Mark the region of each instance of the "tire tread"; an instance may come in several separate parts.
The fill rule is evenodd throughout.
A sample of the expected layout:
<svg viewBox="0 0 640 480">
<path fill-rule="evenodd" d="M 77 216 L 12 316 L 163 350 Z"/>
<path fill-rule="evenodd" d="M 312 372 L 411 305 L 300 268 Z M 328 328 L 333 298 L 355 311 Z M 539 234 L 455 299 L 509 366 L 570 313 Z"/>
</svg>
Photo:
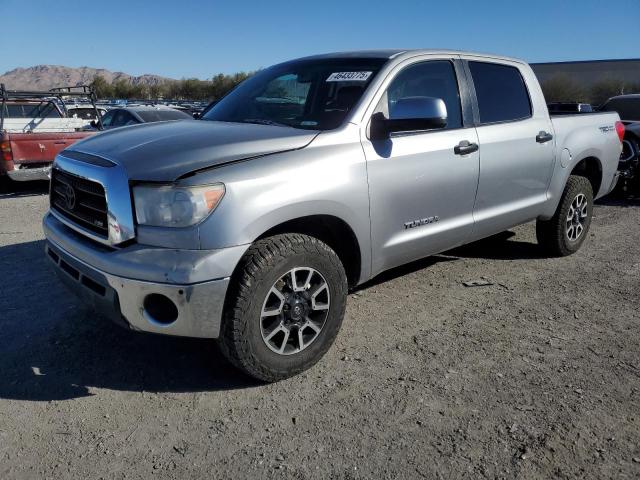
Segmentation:
<svg viewBox="0 0 640 480">
<path fill-rule="evenodd" d="M 248 344 L 246 332 L 246 319 L 255 299 L 253 293 L 254 287 L 262 273 L 269 270 L 279 259 L 302 253 L 321 256 L 329 259 L 338 271 L 342 279 L 341 292 L 336 292 L 338 298 L 343 297 L 341 313 L 344 313 L 347 289 L 346 276 L 343 266 L 335 252 L 324 243 L 313 237 L 301 234 L 283 234 L 259 240 L 250 246 L 237 268 L 231 281 L 224 311 L 221 332 L 218 342 L 222 353 L 235 367 L 255 378 L 268 382 L 278 381 L 306 370 L 318 361 L 330 348 L 332 341 L 326 341 L 318 355 L 294 369 L 276 370 L 263 364 L 251 351 Z"/>
<path fill-rule="evenodd" d="M 565 234 L 566 222 L 565 224 L 566 211 L 573 200 L 581 192 L 586 195 L 589 202 L 593 203 L 593 194 L 591 184 L 587 178 L 582 176 L 571 175 L 568 180 L 558 206 L 554 215 L 550 220 L 537 220 L 536 225 L 536 236 L 539 244 L 550 255 L 559 257 L 571 255 L 577 251 L 581 246 L 589 232 L 590 220 L 577 244 L 570 245 L 567 240 Z"/>
</svg>

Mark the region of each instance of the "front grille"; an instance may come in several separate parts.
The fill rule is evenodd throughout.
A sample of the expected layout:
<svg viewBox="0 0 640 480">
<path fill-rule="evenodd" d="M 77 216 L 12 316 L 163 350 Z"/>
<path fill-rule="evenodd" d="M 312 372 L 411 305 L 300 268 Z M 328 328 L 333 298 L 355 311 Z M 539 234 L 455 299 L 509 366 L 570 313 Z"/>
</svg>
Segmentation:
<svg viewBox="0 0 640 480">
<path fill-rule="evenodd" d="M 53 169 L 51 180 L 51 196 L 50 201 L 52 209 L 72 222 L 90 231 L 108 239 L 108 229 L 106 195 L 103 186 L 100 184 L 68 173 L 57 169 Z"/>
</svg>

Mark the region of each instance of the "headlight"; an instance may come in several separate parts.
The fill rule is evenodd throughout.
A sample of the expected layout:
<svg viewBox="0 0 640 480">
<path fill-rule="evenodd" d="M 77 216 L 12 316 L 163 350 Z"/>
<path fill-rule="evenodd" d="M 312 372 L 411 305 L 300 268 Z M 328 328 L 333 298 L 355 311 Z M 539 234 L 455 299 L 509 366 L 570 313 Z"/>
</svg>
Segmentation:
<svg viewBox="0 0 640 480">
<path fill-rule="evenodd" d="M 217 206 L 224 195 L 225 189 L 223 184 L 208 185 L 188 187 L 184 186 L 162 185 L 141 185 L 133 187 L 133 193 L 137 220 L 140 225 L 171 227 L 185 227 L 197 224 L 208 216 Z"/>
</svg>

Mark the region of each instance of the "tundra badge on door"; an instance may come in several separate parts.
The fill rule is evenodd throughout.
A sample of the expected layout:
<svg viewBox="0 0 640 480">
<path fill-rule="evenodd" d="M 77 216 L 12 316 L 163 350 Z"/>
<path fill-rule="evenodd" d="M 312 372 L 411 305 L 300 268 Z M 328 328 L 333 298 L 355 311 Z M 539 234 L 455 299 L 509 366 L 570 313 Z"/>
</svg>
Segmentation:
<svg viewBox="0 0 640 480">
<path fill-rule="evenodd" d="M 420 226 L 429 224 L 434 223 L 439 221 L 439 217 L 437 216 L 430 216 L 432 217 L 428 217 L 404 223 L 404 228 L 406 229 L 415 228 Z"/>
</svg>

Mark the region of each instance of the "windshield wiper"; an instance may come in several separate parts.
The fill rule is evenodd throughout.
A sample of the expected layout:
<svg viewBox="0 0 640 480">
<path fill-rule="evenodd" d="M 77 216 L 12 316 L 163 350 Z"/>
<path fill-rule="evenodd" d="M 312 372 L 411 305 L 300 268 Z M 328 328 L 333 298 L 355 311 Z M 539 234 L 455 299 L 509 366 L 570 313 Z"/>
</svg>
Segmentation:
<svg viewBox="0 0 640 480">
<path fill-rule="evenodd" d="M 285 124 L 276 122 L 268 119 L 251 118 L 249 119 L 244 119 L 243 118 L 242 123 L 248 123 L 264 125 L 268 125 L 286 127 L 290 127 L 290 125 Z"/>
</svg>

